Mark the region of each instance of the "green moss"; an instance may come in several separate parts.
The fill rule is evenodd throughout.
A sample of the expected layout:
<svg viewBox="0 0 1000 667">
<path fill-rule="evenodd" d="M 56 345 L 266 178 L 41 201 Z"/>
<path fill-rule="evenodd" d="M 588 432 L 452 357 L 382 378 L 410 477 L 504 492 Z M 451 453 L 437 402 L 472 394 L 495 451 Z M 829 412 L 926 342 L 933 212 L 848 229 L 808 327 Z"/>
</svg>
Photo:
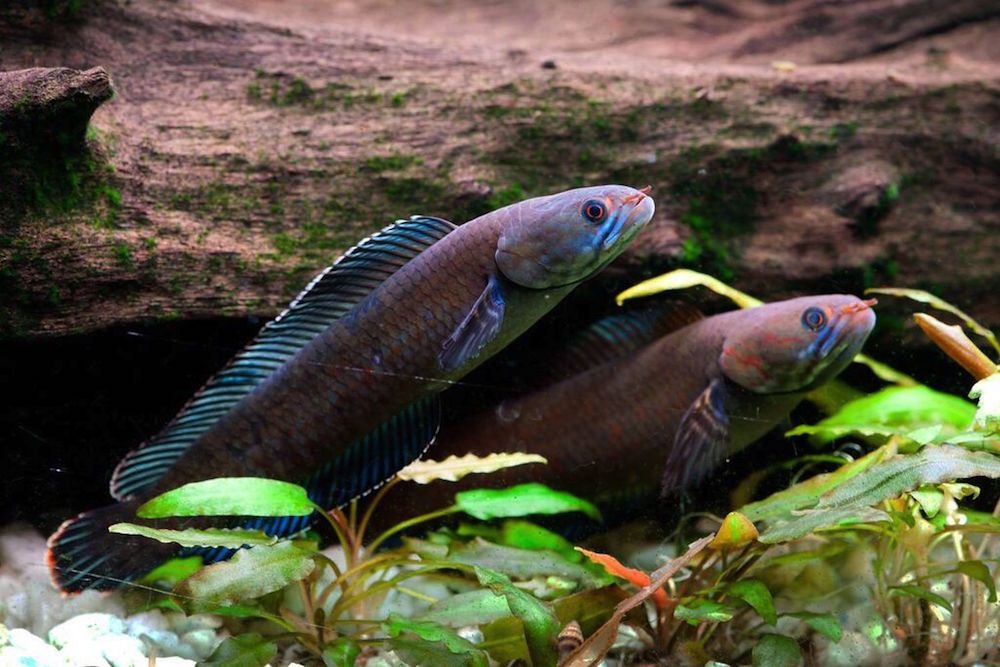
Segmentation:
<svg viewBox="0 0 1000 667">
<path fill-rule="evenodd" d="M 397 171 L 405 169 L 411 166 L 422 164 L 422 160 L 417 156 L 396 154 L 385 156 L 373 156 L 366 159 L 363 166 L 367 170 L 376 172 L 389 171 Z"/>
<path fill-rule="evenodd" d="M 839 123 L 830 128 L 829 134 L 831 139 L 840 142 L 849 140 L 856 135 L 858 128 L 858 123 L 854 121 L 851 121 L 846 123 Z"/>
<path fill-rule="evenodd" d="M 112 249 L 113 255 L 119 265 L 124 268 L 129 269 L 134 268 L 134 260 L 132 252 L 129 246 L 121 241 L 114 244 Z"/>
</svg>

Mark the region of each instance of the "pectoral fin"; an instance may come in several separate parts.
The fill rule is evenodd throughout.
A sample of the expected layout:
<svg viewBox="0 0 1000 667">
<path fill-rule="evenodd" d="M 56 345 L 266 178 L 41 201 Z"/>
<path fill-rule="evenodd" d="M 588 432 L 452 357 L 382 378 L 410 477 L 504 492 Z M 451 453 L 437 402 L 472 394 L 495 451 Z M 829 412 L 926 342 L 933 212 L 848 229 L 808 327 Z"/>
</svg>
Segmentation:
<svg viewBox="0 0 1000 667">
<path fill-rule="evenodd" d="M 442 370 L 447 373 L 456 370 L 476 357 L 485 346 L 497 336 L 503 323 L 505 308 L 505 301 L 499 279 L 494 273 L 489 279 L 485 289 L 475 302 L 467 315 L 445 342 L 439 357 L 439 364 Z"/>
<path fill-rule="evenodd" d="M 697 484 L 713 469 L 724 460 L 728 450 L 730 423 L 726 410 L 726 391 L 723 379 L 715 379 L 694 401 L 683 416 L 667 461 L 661 485 L 661 497 L 665 497 Z"/>
</svg>

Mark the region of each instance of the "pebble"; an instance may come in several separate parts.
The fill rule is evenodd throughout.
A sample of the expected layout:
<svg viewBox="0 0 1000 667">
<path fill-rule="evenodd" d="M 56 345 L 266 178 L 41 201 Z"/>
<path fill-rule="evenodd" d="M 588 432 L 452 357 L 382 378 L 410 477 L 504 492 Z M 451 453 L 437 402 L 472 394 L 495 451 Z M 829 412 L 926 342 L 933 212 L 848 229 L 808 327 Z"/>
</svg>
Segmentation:
<svg viewBox="0 0 1000 667">
<path fill-rule="evenodd" d="M 48 638 L 50 643 L 58 648 L 62 648 L 69 644 L 85 641 L 92 640 L 107 634 L 126 634 L 127 626 L 123 620 L 110 614 L 100 613 L 88 613 L 77 616 L 54 627 L 49 633 Z"/>
</svg>

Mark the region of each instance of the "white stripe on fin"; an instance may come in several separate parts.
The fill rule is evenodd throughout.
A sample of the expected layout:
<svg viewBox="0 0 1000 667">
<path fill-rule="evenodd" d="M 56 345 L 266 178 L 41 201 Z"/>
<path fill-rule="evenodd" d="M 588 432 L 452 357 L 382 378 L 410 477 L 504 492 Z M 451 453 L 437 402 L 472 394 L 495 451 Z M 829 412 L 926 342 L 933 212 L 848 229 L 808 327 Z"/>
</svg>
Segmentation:
<svg viewBox="0 0 1000 667">
<path fill-rule="evenodd" d="M 127 500 L 152 485 L 168 470 L 187 448 L 234 406 L 332 323 L 341 317 L 405 264 L 455 229 L 455 225 L 442 219 L 426 216 L 414 216 L 406 220 L 399 220 L 357 244 L 316 277 L 279 316 L 263 327 L 258 336 L 233 358 L 225 368 L 210 379 L 161 432 L 127 455 L 116 467 L 111 482 L 111 495 L 119 500 Z"/>
</svg>

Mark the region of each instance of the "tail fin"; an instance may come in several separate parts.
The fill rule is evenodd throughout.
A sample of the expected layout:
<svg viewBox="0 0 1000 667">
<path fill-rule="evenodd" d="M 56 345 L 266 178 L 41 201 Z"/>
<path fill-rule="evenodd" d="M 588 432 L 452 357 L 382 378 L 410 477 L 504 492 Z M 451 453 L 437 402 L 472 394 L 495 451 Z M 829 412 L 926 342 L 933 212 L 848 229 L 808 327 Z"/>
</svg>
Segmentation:
<svg viewBox="0 0 1000 667">
<path fill-rule="evenodd" d="M 108 527 L 116 523 L 134 520 L 139 501 L 129 501 L 81 514 L 63 523 L 48 541 L 47 560 L 53 582 L 64 593 L 78 593 L 88 589 L 103 590 L 114 590 L 138 579 L 177 553 L 177 545 L 159 543 L 143 537 L 108 533 Z"/>
</svg>

